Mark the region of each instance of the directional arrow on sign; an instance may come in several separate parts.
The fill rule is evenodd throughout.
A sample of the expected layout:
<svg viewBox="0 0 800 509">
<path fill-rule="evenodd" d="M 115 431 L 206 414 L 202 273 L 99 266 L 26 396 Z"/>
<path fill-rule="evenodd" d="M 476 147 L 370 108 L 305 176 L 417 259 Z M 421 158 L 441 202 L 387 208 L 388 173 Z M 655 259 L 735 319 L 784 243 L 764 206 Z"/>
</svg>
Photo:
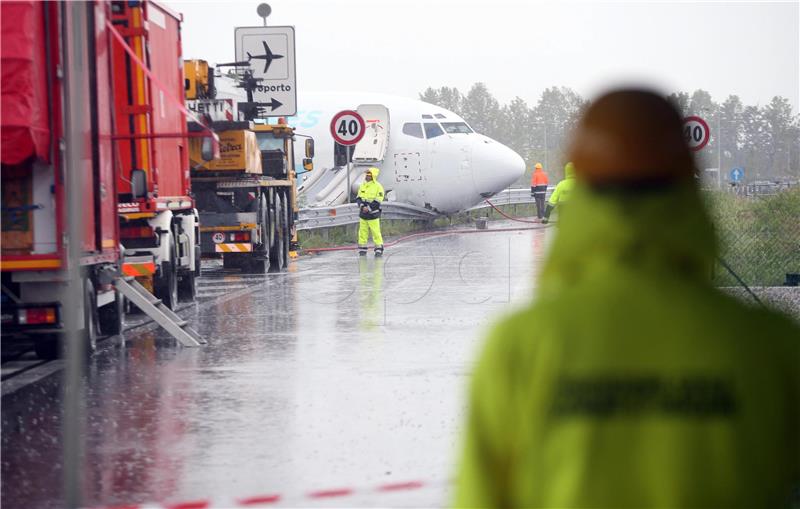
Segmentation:
<svg viewBox="0 0 800 509">
<path fill-rule="evenodd" d="M 270 102 L 268 103 L 260 103 L 264 106 L 268 106 L 273 110 L 277 109 L 278 108 L 284 104 L 274 98 L 271 98 Z"/>
</svg>

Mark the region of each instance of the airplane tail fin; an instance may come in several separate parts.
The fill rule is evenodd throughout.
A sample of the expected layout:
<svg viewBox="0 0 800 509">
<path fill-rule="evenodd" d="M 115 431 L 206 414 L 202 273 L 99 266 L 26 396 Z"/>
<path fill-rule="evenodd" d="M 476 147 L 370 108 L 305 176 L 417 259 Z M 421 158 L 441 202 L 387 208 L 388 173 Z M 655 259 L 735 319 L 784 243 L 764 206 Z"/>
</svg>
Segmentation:
<svg viewBox="0 0 800 509">
<path fill-rule="evenodd" d="M 246 52 L 248 59 L 249 62 L 252 58 L 252 56 L 250 52 Z"/>
</svg>

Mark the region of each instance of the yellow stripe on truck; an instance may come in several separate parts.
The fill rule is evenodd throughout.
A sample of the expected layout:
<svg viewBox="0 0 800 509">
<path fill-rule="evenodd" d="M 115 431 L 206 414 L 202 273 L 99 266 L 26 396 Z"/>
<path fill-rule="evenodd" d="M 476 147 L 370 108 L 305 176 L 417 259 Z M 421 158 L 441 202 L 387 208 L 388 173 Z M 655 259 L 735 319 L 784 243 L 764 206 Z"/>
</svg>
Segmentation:
<svg viewBox="0 0 800 509">
<path fill-rule="evenodd" d="M 236 243 L 229 243 L 225 244 L 215 244 L 215 252 L 222 253 L 231 253 L 252 252 L 252 244 Z"/>
<path fill-rule="evenodd" d="M 58 268 L 62 265 L 60 259 L 41 259 L 37 260 L 0 261 L 0 270 L 25 269 L 45 269 Z"/>
</svg>

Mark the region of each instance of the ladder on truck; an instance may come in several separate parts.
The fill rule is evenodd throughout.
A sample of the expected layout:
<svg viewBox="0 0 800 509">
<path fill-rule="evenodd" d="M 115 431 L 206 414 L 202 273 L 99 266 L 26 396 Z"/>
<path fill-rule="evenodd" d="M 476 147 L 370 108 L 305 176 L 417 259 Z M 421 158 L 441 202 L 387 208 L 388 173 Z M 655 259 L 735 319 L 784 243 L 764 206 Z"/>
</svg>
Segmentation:
<svg viewBox="0 0 800 509">
<path fill-rule="evenodd" d="M 134 304 L 151 318 L 185 347 L 197 347 L 208 342 L 189 326 L 188 322 L 180 317 L 170 309 L 159 299 L 154 296 L 132 276 L 118 277 L 114 283 L 117 289 Z"/>
</svg>

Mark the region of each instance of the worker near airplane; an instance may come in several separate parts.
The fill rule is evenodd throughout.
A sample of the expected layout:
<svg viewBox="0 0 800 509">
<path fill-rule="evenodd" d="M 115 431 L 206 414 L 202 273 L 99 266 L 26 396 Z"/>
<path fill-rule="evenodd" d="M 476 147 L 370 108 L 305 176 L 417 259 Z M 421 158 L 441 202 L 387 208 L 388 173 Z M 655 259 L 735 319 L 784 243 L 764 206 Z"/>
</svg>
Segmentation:
<svg viewBox="0 0 800 509">
<path fill-rule="evenodd" d="M 375 256 L 382 256 L 384 249 L 380 226 L 381 204 L 384 199 L 384 188 L 377 180 L 380 169 L 371 166 L 365 173 L 365 180 L 359 187 L 356 202 L 360 208 L 359 217 L 358 244 L 359 254 L 364 257 L 367 253 L 369 236 L 371 234 L 373 239 Z"/>
<path fill-rule="evenodd" d="M 586 508 L 591 507 L 797 507 L 800 484 L 800 330 L 789 318 L 767 309 L 749 306 L 714 288 L 710 280 L 718 243 L 695 177 L 695 162 L 682 134 L 682 115 L 662 96 L 648 91 L 620 90 L 593 100 L 577 127 L 570 151 L 578 179 L 560 221 L 531 306 L 509 317 L 494 329 L 473 374 L 465 446 L 456 491 L 455 508 L 530 507 Z"/>
<path fill-rule="evenodd" d="M 537 162 L 535 165 L 531 178 L 531 195 L 535 200 L 537 211 L 537 218 L 541 220 L 544 216 L 546 191 L 547 193 L 548 179 L 547 175 L 543 170 L 542 164 Z"/>
<path fill-rule="evenodd" d="M 564 169 L 565 178 L 558 183 L 549 200 L 547 206 L 541 219 L 542 223 L 547 224 L 551 213 L 558 205 L 562 204 L 568 200 L 571 193 L 575 186 L 575 165 L 571 162 L 567 162 Z"/>
</svg>

